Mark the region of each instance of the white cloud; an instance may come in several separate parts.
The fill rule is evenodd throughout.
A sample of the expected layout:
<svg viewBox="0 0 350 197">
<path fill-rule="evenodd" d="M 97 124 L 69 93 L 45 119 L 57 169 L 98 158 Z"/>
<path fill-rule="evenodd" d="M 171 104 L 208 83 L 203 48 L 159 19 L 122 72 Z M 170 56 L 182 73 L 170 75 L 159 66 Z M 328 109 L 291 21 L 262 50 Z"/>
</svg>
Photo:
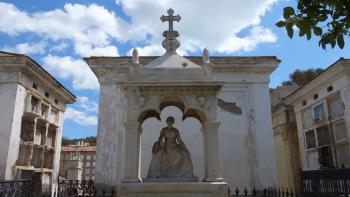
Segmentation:
<svg viewBox="0 0 350 197">
<path fill-rule="evenodd" d="M 78 43 L 80 44 L 76 44 L 74 48 L 75 48 L 76 53 L 80 55 L 85 57 L 92 56 L 119 56 L 118 49 L 114 46 L 111 45 L 99 47 L 98 46 L 94 47 L 90 45 L 84 44 Z"/>
<path fill-rule="evenodd" d="M 227 53 L 239 51 L 251 51 L 255 49 L 259 43 L 274 43 L 277 41 L 277 37 L 268 29 L 266 29 L 260 26 L 258 26 L 252 28 L 248 36 L 242 38 L 235 36 L 233 36 L 227 39 L 227 41 L 220 46 L 219 45 L 218 51 L 223 53 Z"/>
<path fill-rule="evenodd" d="M 76 105 L 86 111 L 93 112 L 97 113 L 98 109 L 98 104 L 96 102 L 92 101 L 90 101 L 88 97 L 82 96 L 78 97 L 77 98 L 77 103 Z"/>
<path fill-rule="evenodd" d="M 47 45 L 47 43 L 43 41 L 36 43 L 30 43 L 26 42 L 18 44 L 15 47 L 5 46 L 2 50 L 8 51 L 16 53 L 24 54 L 28 55 L 37 54 L 43 54 L 45 53 L 45 49 Z"/>
<path fill-rule="evenodd" d="M 32 32 L 54 40 L 67 39 L 72 41 L 75 53 L 82 56 L 99 55 L 119 55 L 116 47 L 111 45 L 112 40 L 121 42 L 130 41 L 142 41 L 148 38 L 146 46 L 139 50 L 141 55 L 160 55 L 165 51 L 160 49 L 162 39 L 162 32 L 167 28 L 167 24 L 162 24 L 159 18 L 168 8 L 173 7 L 176 14 L 181 14 L 182 22 L 175 24 L 175 29 L 180 31 L 181 51 L 185 52 L 201 51 L 205 47 L 213 51 L 229 53 L 252 50 L 262 43 L 275 43 L 277 39 L 272 39 L 273 32 L 263 27 L 261 32 L 265 34 L 254 39 L 252 32 L 260 28 L 261 18 L 276 0 L 222 0 L 218 1 L 208 0 L 197 1 L 179 0 L 116 0 L 117 4 L 121 5 L 126 15 L 130 16 L 132 24 L 124 21 L 113 12 L 108 10 L 102 6 L 97 5 L 65 4 L 64 8 L 44 12 L 28 13 L 20 10 L 12 4 L 6 3 L 0 3 L 0 31 L 13 35 L 25 32 Z M 244 36 L 238 36 L 239 32 L 249 27 L 251 34 Z"/>
<path fill-rule="evenodd" d="M 118 55 L 116 47 L 110 46 L 111 38 L 118 39 L 122 39 L 123 35 L 121 26 L 126 25 L 125 21 L 119 19 L 114 12 L 110 12 L 102 6 L 92 4 L 88 6 L 77 4 L 65 4 L 64 9 L 57 9 L 45 12 L 28 13 L 20 10 L 12 4 L 0 2 L 0 31 L 11 35 L 15 35 L 26 32 L 32 32 L 44 37 L 54 40 L 66 39 L 72 41 L 73 45 L 78 45 L 76 53 L 80 55 L 95 53 L 107 55 L 111 54 Z"/>
<path fill-rule="evenodd" d="M 89 115 L 85 112 L 79 111 L 72 108 L 68 107 L 65 112 L 64 117 L 65 120 L 71 120 L 81 125 L 86 126 L 96 126 L 97 124 L 97 120 L 98 120 L 96 115 Z"/>
<path fill-rule="evenodd" d="M 175 23 L 175 29 L 179 31 L 181 44 L 180 48 L 185 52 L 201 50 L 205 47 L 213 51 L 223 51 L 226 53 L 231 53 L 243 50 L 247 51 L 252 50 L 259 44 L 264 43 L 276 43 L 275 37 L 271 30 L 261 27 L 261 18 L 274 2 L 279 0 L 222 0 L 218 1 L 206 0 L 201 1 L 173 0 L 156 1 L 152 0 L 117 0 L 116 3 L 122 6 L 126 14 L 132 18 L 132 27 L 127 30 L 127 35 L 132 39 L 142 39 L 148 34 L 153 36 L 148 45 L 144 49 L 145 53 L 151 52 L 152 56 L 156 51 L 160 56 L 161 50 L 150 50 L 160 46 L 162 39 L 161 33 L 167 28 L 167 24 L 162 24 L 158 18 L 163 14 L 167 14 L 166 10 L 171 7 L 175 10 L 175 14 L 180 14 L 182 18 L 181 23 Z M 245 36 L 237 36 L 244 28 L 250 28 L 250 34 Z M 259 31 L 265 34 L 257 38 L 253 38 L 254 32 Z M 234 46 L 227 46 L 228 43 Z"/>
<path fill-rule="evenodd" d="M 50 51 L 51 52 L 60 52 L 68 48 L 69 47 L 69 43 L 62 41 L 57 44 L 53 46 L 51 46 Z"/>
<path fill-rule="evenodd" d="M 136 47 L 138 52 L 140 56 L 153 56 L 157 55 L 162 54 L 166 51 L 165 50 L 162 46 L 158 45 L 149 45 L 142 48 L 138 47 Z M 133 55 L 132 54 L 133 49 L 130 49 L 128 53 L 129 56 Z"/>
<path fill-rule="evenodd" d="M 73 88 L 78 89 L 99 89 L 99 84 L 97 78 L 85 62 L 81 59 L 77 60 L 69 56 L 61 57 L 52 55 L 48 55 L 42 59 L 44 63 L 44 67 L 53 73 L 60 78 L 67 80 L 71 79 L 72 81 Z"/>
</svg>

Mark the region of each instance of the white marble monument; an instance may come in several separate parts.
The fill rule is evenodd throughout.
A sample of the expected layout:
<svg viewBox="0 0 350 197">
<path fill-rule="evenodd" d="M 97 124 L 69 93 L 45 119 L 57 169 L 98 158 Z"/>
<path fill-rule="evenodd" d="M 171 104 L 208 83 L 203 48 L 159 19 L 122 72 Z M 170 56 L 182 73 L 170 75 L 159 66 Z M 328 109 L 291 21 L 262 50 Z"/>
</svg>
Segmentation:
<svg viewBox="0 0 350 197">
<path fill-rule="evenodd" d="M 269 93 L 268 88 L 269 76 L 279 62 L 275 57 L 209 57 L 209 52 L 205 49 L 202 57 L 182 57 L 175 52 L 181 43 L 176 39 L 180 34 L 173 30 L 173 21 L 180 21 L 181 17 L 173 15 L 173 10 L 169 9 L 168 16 L 162 16 L 160 20 L 169 22 L 169 30 L 164 32 L 163 46 L 166 50 L 165 54 L 159 57 L 139 57 L 136 49 L 131 57 L 92 57 L 84 58 L 100 81 L 100 95 L 97 158 L 95 177 L 95 182 L 99 187 L 117 186 L 118 193 L 122 196 L 227 196 L 228 185 L 233 191 L 236 186 L 261 189 L 267 186 L 274 186 L 276 180 Z M 165 123 L 166 116 L 175 114 L 175 127 L 172 121 Z M 183 173 L 190 169 L 194 172 Z M 171 134 L 164 134 L 165 130 Z"/>
</svg>

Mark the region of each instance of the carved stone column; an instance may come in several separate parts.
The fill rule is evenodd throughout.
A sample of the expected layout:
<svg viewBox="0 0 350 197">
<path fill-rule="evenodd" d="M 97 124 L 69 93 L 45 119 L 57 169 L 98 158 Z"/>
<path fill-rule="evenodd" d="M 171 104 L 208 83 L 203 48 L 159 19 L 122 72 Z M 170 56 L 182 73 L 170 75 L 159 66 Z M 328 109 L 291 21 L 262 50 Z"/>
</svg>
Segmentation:
<svg viewBox="0 0 350 197">
<path fill-rule="evenodd" d="M 27 155 L 28 153 L 26 160 L 26 166 L 30 166 L 32 165 L 33 151 L 34 145 L 32 143 L 28 143 L 26 146 L 27 150 Z"/>
<path fill-rule="evenodd" d="M 126 122 L 125 125 L 126 132 L 125 135 L 125 142 L 124 146 L 125 150 L 124 151 L 125 155 L 124 162 L 124 177 L 121 182 L 129 183 L 140 182 L 140 133 L 141 131 L 139 126 L 139 122 L 134 121 L 136 122 Z"/>
<path fill-rule="evenodd" d="M 26 101 L 25 112 L 32 112 L 32 105 L 31 104 L 32 94 L 28 93 L 27 96 Z"/>
<path fill-rule="evenodd" d="M 221 175 L 221 171 L 219 151 L 219 143 L 218 130 L 220 123 L 219 121 L 208 121 L 203 124 L 202 129 L 203 134 L 204 156 L 205 166 L 204 181 L 209 182 L 222 182 L 223 180 L 222 176 Z"/>
</svg>

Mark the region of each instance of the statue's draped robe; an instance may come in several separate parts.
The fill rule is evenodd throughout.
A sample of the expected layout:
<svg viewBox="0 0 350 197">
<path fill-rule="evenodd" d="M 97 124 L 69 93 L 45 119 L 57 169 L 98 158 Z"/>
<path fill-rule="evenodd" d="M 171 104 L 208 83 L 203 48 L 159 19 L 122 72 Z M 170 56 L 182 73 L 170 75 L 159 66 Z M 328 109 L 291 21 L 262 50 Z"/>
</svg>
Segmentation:
<svg viewBox="0 0 350 197">
<path fill-rule="evenodd" d="M 147 178 L 194 178 L 192 161 L 188 150 L 185 145 L 182 141 L 178 142 L 175 140 L 165 142 L 159 141 L 155 142 L 152 151 L 153 155 L 148 173 Z"/>
</svg>

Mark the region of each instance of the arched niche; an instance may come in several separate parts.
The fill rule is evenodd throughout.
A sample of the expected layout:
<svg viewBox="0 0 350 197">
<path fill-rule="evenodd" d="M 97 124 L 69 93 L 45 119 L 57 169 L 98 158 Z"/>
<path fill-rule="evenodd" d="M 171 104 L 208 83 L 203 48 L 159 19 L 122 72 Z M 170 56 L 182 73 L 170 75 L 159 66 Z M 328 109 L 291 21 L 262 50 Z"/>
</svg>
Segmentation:
<svg viewBox="0 0 350 197">
<path fill-rule="evenodd" d="M 182 119 L 184 120 L 189 117 L 191 117 L 195 118 L 203 125 L 206 121 L 207 118 L 206 117 L 204 113 L 199 109 L 193 108 L 191 108 L 187 110 L 186 111 L 184 114 Z"/>
<path fill-rule="evenodd" d="M 159 110 L 153 109 L 147 109 L 143 111 L 139 114 L 138 119 L 139 122 L 141 126 L 146 119 L 154 117 L 155 118 L 159 120 L 160 122 L 160 119 L 161 121 L 160 114 Z"/>
<path fill-rule="evenodd" d="M 192 84 L 180 85 L 176 83 L 171 85 L 167 84 L 144 84 L 139 84 L 125 85 L 123 90 L 127 93 L 127 107 L 126 112 L 124 153 L 125 157 L 124 162 L 124 178 L 121 180 L 126 183 L 133 182 L 133 183 L 142 181 L 140 175 L 140 161 L 141 155 L 140 138 L 142 131 L 142 123 L 147 119 L 153 117 L 161 120 L 160 114 L 163 109 L 169 106 L 174 106 L 180 109 L 183 114 L 182 121 L 191 116 L 201 123 L 201 129 L 203 137 L 204 167 L 204 181 L 213 182 L 222 181 L 219 160 L 218 129 L 220 124 L 217 118 L 217 96 L 221 87 L 218 83 L 208 84 Z"/>
<path fill-rule="evenodd" d="M 196 176 L 202 180 L 204 177 L 204 159 L 203 144 L 202 137 L 203 139 L 203 134 L 201 130 L 202 124 L 198 119 L 193 117 L 189 117 L 184 120 L 183 119 L 184 114 L 183 114 L 182 110 L 175 106 L 171 105 L 162 109 L 160 114 L 161 120 L 154 117 L 150 117 L 144 121 L 141 125 L 142 131 L 140 135 L 140 157 L 141 155 L 140 164 L 140 178 L 146 178 L 149 169 L 150 163 L 152 156 L 152 149 L 153 145 L 158 139 L 160 132 L 162 128 L 166 127 L 166 123 L 165 121 L 167 117 L 172 116 L 175 118 L 175 123 L 174 127 L 178 129 L 181 137 L 189 151 L 190 151 L 193 164 L 193 169 Z M 192 156 L 196 155 L 196 157 Z"/>
</svg>

